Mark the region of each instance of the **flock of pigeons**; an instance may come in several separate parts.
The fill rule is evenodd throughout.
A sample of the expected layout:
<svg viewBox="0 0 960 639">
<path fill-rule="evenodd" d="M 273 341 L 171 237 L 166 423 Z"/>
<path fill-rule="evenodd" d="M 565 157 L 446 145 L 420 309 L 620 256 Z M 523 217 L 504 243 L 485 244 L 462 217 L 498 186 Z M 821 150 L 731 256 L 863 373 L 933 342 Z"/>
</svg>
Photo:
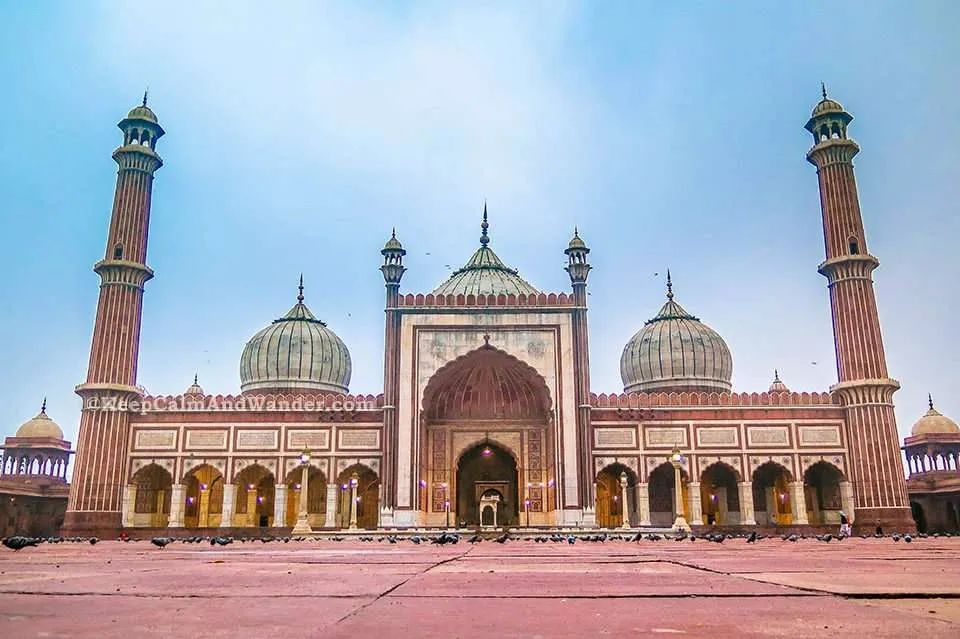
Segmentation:
<svg viewBox="0 0 960 639">
<path fill-rule="evenodd" d="M 505 532 L 497 536 L 488 538 L 476 533 L 464 540 L 472 545 L 487 540 L 501 544 L 511 541 L 527 541 L 537 543 L 602 543 L 610 541 L 624 541 L 631 542 L 652 541 L 694 542 L 699 540 L 718 543 L 736 539 L 745 539 L 746 543 L 753 543 L 766 539 L 777 539 L 793 543 L 810 539 L 825 543 L 844 540 L 844 536 L 831 534 L 807 535 L 795 534 L 765 535 L 754 532 L 748 534 L 712 533 L 697 535 L 692 533 L 666 534 L 638 532 L 634 534 L 612 534 L 606 533 L 573 535 L 559 532 L 548 535 L 528 535 L 522 536 Z M 149 540 L 151 544 L 161 549 L 172 543 L 197 544 L 206 542 L 213 546 L 226 546 L 235 542 L 244 543 L 284 543 L 328 540 L 334 542 L 343 542 L 349 537 L 333 536 L 320 538 L 263 536 L 259 537 L 193 536 L 189 537 L 155 537 Z M 438 535 L 399 536 L 394 534 L 384 535 L 368 535 L 355 537 L 356 541 L 395 544 L 407 541 L 415 545 L 427 544 L 439 545 L 458 544 L 465 535 L 453 532 L 444 532 Z M 14 550 L 38 546 L 43 543 L 86 543 L 94 545 L 100 540 L 95 537 L 40 537 L 12 536 L 0 540 L 4 547 Z M 913 543 L 914 537 L 909 534 L 894 533 L 886 536 L 896 542 Z M 939 537 L 939 533 L 929 534 L 919 533 L 916 538 Z M 883 534 L 878 533 L 872 536 L 861 535 L 861 539 L 884 538 Z M 120 539 L 125 542 L 136 542 L 141 540 L 125 536 Z M 943 533 L 944 537 L 955 536 L 949 533 Z"/>
</svg>

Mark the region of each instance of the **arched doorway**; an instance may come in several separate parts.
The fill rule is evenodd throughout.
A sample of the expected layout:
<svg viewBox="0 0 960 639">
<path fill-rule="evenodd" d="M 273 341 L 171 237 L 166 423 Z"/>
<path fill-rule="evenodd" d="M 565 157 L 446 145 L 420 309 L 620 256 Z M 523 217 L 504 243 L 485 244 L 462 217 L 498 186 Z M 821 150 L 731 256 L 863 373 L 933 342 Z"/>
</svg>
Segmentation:
<svg viewBox="0 0 960 639">
<path fill-rule="evenodd" d="M 487 442 L 471 447 L 463 453 L 457 463 L 455 519 L 451 524 L 474 526 L 480 525 L 479 503 L 482 496 L 492 489 L 503 498 L 497 513 L 497 521 L 500 526 L 520 525 L 518 475 L 517 462 L 513 455 L 501 446 L 491 442 Z"/>
<path fill-rule="evenodd" d="M 792 513 L 792 498 L 790 492 L 791 475 L 787 469 L 781 465 L 771 461 L 763 464 L 756 469 L 753 474 L 753 490 L 755 517 L 758 524 L 783 525 L 789 525 L 793 522 Z"/>
<path fill-rule="evenodd" d="M 184 527 L 220 527 L 222 508 L 224 482 L 222 474 L 211 465 L 203 464 L 188 472 L 184 480 L 186 491 L 184 510 Z"/>
<path fill-rule="evenodd" d="M 840 524 L 840 513 L 843 507 L 840 484 L 843 480 L 843 476 L 839 469 L 827 462 L 820 461 L 808 468 L 804 474 L 806 505 L 809 523 L 814 525 L 833 524 Z"/>
<path fill-rule="evenodd" d="M 156 464 L 152 463 L 138 470 L 134 475 L 131 482 L 135 488 L 133 526 L 164 527 L 168 526 L 171 504 L 172 480 L 169 472 Z"/>
<path fill-rule="evenodd" d="M 326 526 L 326 504 L 327 482 L 323 472 L 311 465 L 308 470 L 307 503 L 308 521 L 312 529 Z M 285 521 L 277 525 L 294 526 L 299 513 L 302 476 L 302 467 L 296 467 L 288 473 L 285 481 L 287 488 L 285 510 Z"/>
<path fill-rule="evenodd" d="M 477 480 L 472 474 L 498 461 L 505 464 L 498 481 L 508 482 L 495 488 L 504 494 L 498 525 L 549 525 L 556 522 L 559 499 L 556 439 L 551 394 L 544 377 L 533 367 L 511 355 L 486 343 L 443 366 L 432 375 L 423 392 L 421 411 L 420 449 L 417 488 L 423 523 L 429 526 L 439 526 L 459 524 L 480 525 L 478 506 L 483 490 L 477 491 Z M 497 458 L 484 461 L 481 452 L 486 442 L 497 447 Z M 466 484 L 461 475 L 467 470 Z"/>
<path fill-rule="evenodd" d="M 706 525 L 729 525 L 741 523 L 740 504 L 738 489 L 739 476 L 736 470 L 727 464 L 720 462 L 716 462 L 707 467 L 701 475 L 701 504 L 703 515 L 703 520 Z"/>
<path fill-rule="evenodd" d="M 622 526 L 626 517 L 626 523 L 630 526 L 632 513 L 636 512 L 635 500 L 636 496 L 636 477 L 631 469 L 620 463 L 615 463 L 607 466 L 598 473 L 595 483 L 596 491 L 596 509 L 595 513 L 597 525 L 602 528 L 614 528 Z M 622 497 L 626 494 L 626 504 Z M 624 481 L 627 487 L 624 491 Z"/>
<path fill-rule="evenodd" d="M 246 468 L 236 476 L 235 483 L 234 512 L 232 525 L 238 527 L 267 527 L 273 525 L 275 490 L 275 480 L 273 474 L 264 467 L 257 463 Z M 225 527 L 231 523 L 224 522 Z"/>
<path fill-rule="evenodd" d="M 376 473 L 369 468 L 361 464 L 356 464 L 342 471 L 338 478 L 337 526 L 341 528 L 351 528 L 351 521 L 355 519 L 357 528 L 374 529 L 378 527 L 379 521 L 379 498 L 380 480 Z"/>
<path fill-rule="evenodd" d="M 912 500 L 910 503 L 912 515 L 916 525 L 918 533 L 928 533 L 926 520 L 923 508 L 921 504 Z"/>
<path fill-rule="evenodd" d="M 676 520 L 675 491 L 675 469 L 671 463 L 663 463 L 658 466 L 650 473 L 648 486 L 649 492 L 650 511 L 651 525 L 665 527 L 671 527 Z M 688 484 L 689 478 L 685 470 L 680 468 L 682 489 L 681 506 L 685 518 L 689 518 Z"/>
</svg>

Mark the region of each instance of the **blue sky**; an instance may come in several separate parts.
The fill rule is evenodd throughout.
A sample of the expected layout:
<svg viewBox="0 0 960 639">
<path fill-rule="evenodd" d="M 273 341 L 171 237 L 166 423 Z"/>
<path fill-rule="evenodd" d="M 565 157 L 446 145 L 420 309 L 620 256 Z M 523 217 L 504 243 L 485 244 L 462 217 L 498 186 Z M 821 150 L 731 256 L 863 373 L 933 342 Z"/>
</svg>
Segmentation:
<svg viewBox="0 0 960 639">
<path fill-rule="evenodd" d="M 0 434 L 10 434 L 49 397 L 49 412 L 75 442 L 80 402 L 71 389 L 84 379 L 98 288 L 91 266 L 103 253 L 115 177 L 111 154 L 121 137 L 114 125 L 150 86 L 150 102 L 168 133 L 158 147 L 166 163 L 156 177 L 148 262 L 156 273 L 145 295 L 139 382 L 155 393 L 179 393 L 198 375 L 208 392 L 237 392 L 239 355 L 247 338 L 293 305 L 298 274 L 304 272 L 307 303 L 349 345 L 354 363 L 353 392 L 380 392 L 382 383 L 383 293 L 379 251 L 393 226 L 409 252 L 403 291 L 430 291 L 477 246 L 482 202 L 489 201 L 492 247 L 538 289 L 568 290 L 563 251 L 575 224 L 594 251 L 589 283 L 593 391 L 620 391 L 619 358 L 624 344 L 662 304 L 664 270 L 672 268 L 678 301 L 717 330 L 732 348 L 736 390 L 765 390 L 776 367 L 793 390 L 826 390 L 836 379 L 826 280 L 815 271 L 824 253 L 815 170 L 803 158 L 812 141 L 802 127 L 818 97 L 820 80 L 856 116 L 850 132 L 863 148 L 856 167 L 869 244 L 882 263 L 875 276 L 890 372 L 904 384 L 896 399 L 901 434 L 924 412 L 928 390 L 944 413 L 960 418 L 956 239 L 960 236 L 960 123 L 956 77 L 960 5 L 953 2 L 805 2 L 243 3 L 20 2 L 0 0 L 0 268 L 0 331 L 6 336 L 0 373 Z"/>
</svg>

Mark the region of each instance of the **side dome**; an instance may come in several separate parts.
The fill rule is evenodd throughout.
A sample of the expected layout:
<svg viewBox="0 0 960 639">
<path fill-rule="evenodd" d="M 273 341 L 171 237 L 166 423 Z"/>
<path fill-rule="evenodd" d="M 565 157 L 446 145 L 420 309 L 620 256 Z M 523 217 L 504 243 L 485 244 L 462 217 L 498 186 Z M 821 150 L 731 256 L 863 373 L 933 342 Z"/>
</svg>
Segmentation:
<svg viewBox="0 0 960 639">
<path fill-rule="evenodd" d="M 40 413 L 20 426 L 15 433 L 15 437 L 22 438 L 49 438 L 63 440 L 64 436 L 63 432 L 57 423 L 47 416 L 45 411 L 46 405 L 46 400 L 44 399 Z"/>
<path fill-rule="evenodd" d="M 731 392 L 732 358 L 726 343 L 715 331 L 687 312 L 673 299 L 672 284 L 668 271 L 668 300 L 653 319 L 647 321 L 642 329 L 633 336 L 625 346 L 621 359 L 621 373 L 625 392 L 672 392 L 676 391 Z"/>
<path fill-rule="evenodd" d="M 943 434 L 960 434 L 960 426 L 954 421 L 938 412 L 933 406 L 932 397 L 928 396 L 929 408 L 925 415 L 918 420 L 912 427 L 912 436 Z"/>
<path fill-rule="evenodd" d="M 301 277 L 300 290 L 296 304 L 288 313 L 254 335 L 245 346 L 240 362 L 241 392 L 269 392 L 314 391 L 347 393 L 352 369 L 349 352 L 342 340 L 321 321 L 316 318 L 303 302 L 303 286 Z"/>
</svg>

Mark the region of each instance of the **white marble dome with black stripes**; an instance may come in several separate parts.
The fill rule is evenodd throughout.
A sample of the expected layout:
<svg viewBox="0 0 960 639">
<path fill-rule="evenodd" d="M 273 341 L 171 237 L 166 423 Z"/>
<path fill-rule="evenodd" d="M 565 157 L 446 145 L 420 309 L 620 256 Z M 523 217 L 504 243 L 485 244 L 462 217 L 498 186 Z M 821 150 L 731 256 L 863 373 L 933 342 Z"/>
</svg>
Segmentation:
<svg viewBox="0 0 960 639">
<path fill-rule="evenodd" d="M 348 349 L 341 339 L 321 321 L 303 304 L 302 283 L 297 303 L 288 313 L 254 335 L 245 346 L 240 362 L 241 392 L 280 392 L 315 391 L 347 393 L 351 375 L 351 359 Z"/>
<path fill-rule="evenodd" d="M 633 336 L 625 346 L 621 359 L 621 374 L 625 392 L 678 392 L 689 391 L 712 392 L 727 392 L 731 391 L 732 358 L 726 343 L 714 330 L 686 311 L 673 299 L 672 286 L 668 278 L 668 300 L 653 319 L 647 321 L 642 329 Z"/>
</svg>

